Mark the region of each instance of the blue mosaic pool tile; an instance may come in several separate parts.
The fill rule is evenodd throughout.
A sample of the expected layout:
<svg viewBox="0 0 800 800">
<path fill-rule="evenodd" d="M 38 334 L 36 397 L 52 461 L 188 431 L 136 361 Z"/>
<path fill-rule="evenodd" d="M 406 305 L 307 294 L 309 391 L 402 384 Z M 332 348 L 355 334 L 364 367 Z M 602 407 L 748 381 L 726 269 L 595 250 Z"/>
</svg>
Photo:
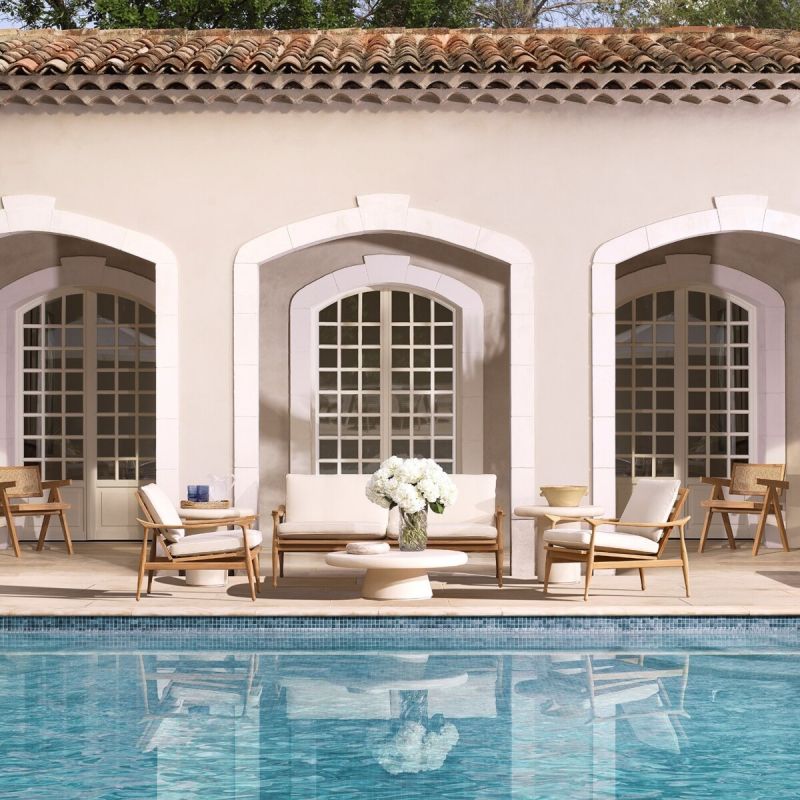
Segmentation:
<svg viewBox="0 0 800 800">
<path fill-rule="evenodd" d="M 371 650 L 392 649 L 415 650 L 562 650 L 593 648 L 608 648 L 640 651 L 661 649 L 728 650 L 800 649 L 800 616 L 738 617 L 415 617 L 102 617 L 0 617 L 0 649 L 67 649 L 84 648 L 121 651 L 178 649 L 233 650 Z"/>
</svg>

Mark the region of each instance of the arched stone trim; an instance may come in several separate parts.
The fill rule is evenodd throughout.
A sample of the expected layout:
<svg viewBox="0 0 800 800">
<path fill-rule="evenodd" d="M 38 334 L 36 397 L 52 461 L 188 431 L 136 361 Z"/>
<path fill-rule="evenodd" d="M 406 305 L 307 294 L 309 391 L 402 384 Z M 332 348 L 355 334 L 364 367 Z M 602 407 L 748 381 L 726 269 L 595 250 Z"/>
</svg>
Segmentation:
<svg viewBox="0 0 800 800">
<path fill-rule="evenodd" d="M 358 195 L 356 207 L 325 214 L 275 229 L 244 244 L 237 253 L 234 265 L 234 463 L 236 503 L 253 507 L 257 504 L 259 475 L 259 277 L 262 264 L 289 252 L 335 239 L 367 233 L 399 232 L 438 240 L 507 262 L 510 272 L 511 433 L 511 506 L 533 501 L 535 496 L 534 392 L 533 263 L 530 251 L 518 241 L 503 234 L 434 212 L 410 207 L 408 195 L 392 194 Z"/>
<path fill-rule="evenodd" d="M 800 241 L 800 216 L 768 209 L 768 197 L 757 195 L 732 195 L 714 197 L 714 209 L 682 215 L 638 228 L 603 244 L 595 253 L 592 265 L 592 400 L 593 434 L 592 478 L 594 502 L 613 512 L 616 502 L 615 461 L 615 338 L 616 270 L 618 264 L 653 249 L 681 240 L 725 232 L 746 231 L 759 232 Z M 785 437 L 785 313 L 782 298 L 767 285 L 736 270 L 715 273 L 717 278 L 732 281 L 731 285 L 716 286 L 747 297 L 760 298 L 761 306 L 768 309 L 764 342 L 770 351 L 768 370 L 776 369 L 776 377 L 767 379 L 769 402 L 775 405 L 766 415 L 780 418 L 763 429 L 767 432 L 760 452 L 776 454 L 783 448 L 777 439 Z"/>
<path fill-rule="evenodd" d="M 0 212 L 0 236 L 17 233 L 44 232 L 85 239 L 123 251 L 153 263 L 155 271 L 156 342 L 156 417 L 157 481 L 176 501 L 179 495 L 178 467 L 179 463 L 179 431 L 178 408 L 179 376 L 178 345 L 178 282 L 176 257 L 169 248 L 154 238 L 130 229 L 77 213 L 55 209 L 55 198 L 41 195 L 3 196 Z"/>
<path fill-rule="evenodd" d="M 320 309 L 341 297 L 362 289 L 396 287 L 419 290 L 456 308 L 458 314 L 461 334 L 460 350 L 460 434 L 457 441 L 461 454 L 461 471 L 478 474 L 483 468 L 483 407 L 484 307 L 480 295 L 464 283 L 442 273 L 410 264 L 410 256 L 379 254 L 364 256 L 362 264 L 339 269 L 308 284 L 294 295 L 290 308 L 290 466 L 292 472 L 307 473 L 313 470 L 314 434 L 314 386 L 311 366 L 314 362 L 316 316 Z"/>
</svg>

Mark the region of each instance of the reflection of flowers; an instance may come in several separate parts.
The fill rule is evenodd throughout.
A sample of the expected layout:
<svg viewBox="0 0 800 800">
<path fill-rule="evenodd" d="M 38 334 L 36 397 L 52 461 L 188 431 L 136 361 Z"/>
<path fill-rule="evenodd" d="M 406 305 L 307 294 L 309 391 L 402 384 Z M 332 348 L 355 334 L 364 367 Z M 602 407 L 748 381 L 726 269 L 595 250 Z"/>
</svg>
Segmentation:
<svg viewBox="0 0 800 800">
<path fill-rule="evenodd" d="M 437 713 L 429 720 L 427 716 L 427 691 L 401 691 L 402 708 L 400 714 L 400 726 L 393 735 L 384 740 L 378 747 L 377 761 L 389 774 L 414 773 L 437 770 L 442 767 L 449 752 L 455 746 L 459 739 L 458 731 L 453 724 L 445 721 L 443 715 Z"/>
<path fill-rule="evenodd" d="M 459 739 L 458 731 L 452 723 L 436 720 L 442 715 L 437 715 L 431 720 L 432 729 L 428 731 L 422 723 L 414 721 L 405 721 L 395 735 L 384 741 L 378 752 L 377 760 L 381 767 L 389 773 L 394 775 L 402 773 L 414 773 L 437 770 L 442 767 L 447 756 Z M 438 729 L 435 727 L 440 722 Z"/>
</svg>

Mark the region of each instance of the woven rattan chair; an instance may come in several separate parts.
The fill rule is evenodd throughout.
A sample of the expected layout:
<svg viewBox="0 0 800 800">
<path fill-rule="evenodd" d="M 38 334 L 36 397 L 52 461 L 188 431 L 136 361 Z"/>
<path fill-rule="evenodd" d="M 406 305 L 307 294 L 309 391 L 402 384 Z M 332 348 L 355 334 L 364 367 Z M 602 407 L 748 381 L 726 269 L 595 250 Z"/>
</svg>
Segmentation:
<svg viewBox="0 0 800 800">
<path fill-rule="evenodd" d="M 701 481 L 713 487 L 710 499 L 700 504 L 707 509 L 698 550 L 703 553 L 714 512 L 718 513 L 722 518 L 730 549 L 737 549 L 729 515 L 734 514 L 759 516 L 752 552 L 753 557 L 757 555 L 761 544 L 768 515 L 774 514 L 784 551 L 790 550 L 783 518 L 782 504 L 783 494 L 790 486 L 785 480 L 785 464 L 750 464 L 738 463 L 733 465 L 730 479 L 706 477 Z M 723 488 L 729 489 L 727 499 Z"/>
<path fill-rule="evenodd" d="M 58 480 L 42 481 L 39 466 L 9 466 L 0 468 L 0 496 L 9 531 L 9 537 L 16 556 L 20 558 L 20 548 L 14 517 L 33 517 L 42 516 L 43 520 L 36 548 L 37 552 L 42 550 L 52 516 L 57 516 L 61 524 L 64 540 L 68 554 L 72 555 L 73 549 L 66 511 L 70 510 L 71 504 L 63 502 L 60 489 L 71 484 L 71 480 Z M 21 503 L 13 502 L 22 499 L 43 497 L 49 489 L 49 495 L 45 502 Z"/>
</svg>

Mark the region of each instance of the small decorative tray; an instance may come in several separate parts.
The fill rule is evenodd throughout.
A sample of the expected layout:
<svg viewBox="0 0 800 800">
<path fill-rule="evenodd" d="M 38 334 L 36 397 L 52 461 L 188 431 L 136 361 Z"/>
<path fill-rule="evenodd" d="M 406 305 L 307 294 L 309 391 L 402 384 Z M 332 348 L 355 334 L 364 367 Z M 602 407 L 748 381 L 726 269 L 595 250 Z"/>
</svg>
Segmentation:
<svg viewBox="0 0 800 800">
<path fill-rule="evenodd" d="M 185 500 L 180 501 L 180 507 L 186 509 L 190 508 L 203 509 L 226 509 L 231 507 L 231 503 L 229 500 L 213 501 L 200 502 Z"/>
</svg>

